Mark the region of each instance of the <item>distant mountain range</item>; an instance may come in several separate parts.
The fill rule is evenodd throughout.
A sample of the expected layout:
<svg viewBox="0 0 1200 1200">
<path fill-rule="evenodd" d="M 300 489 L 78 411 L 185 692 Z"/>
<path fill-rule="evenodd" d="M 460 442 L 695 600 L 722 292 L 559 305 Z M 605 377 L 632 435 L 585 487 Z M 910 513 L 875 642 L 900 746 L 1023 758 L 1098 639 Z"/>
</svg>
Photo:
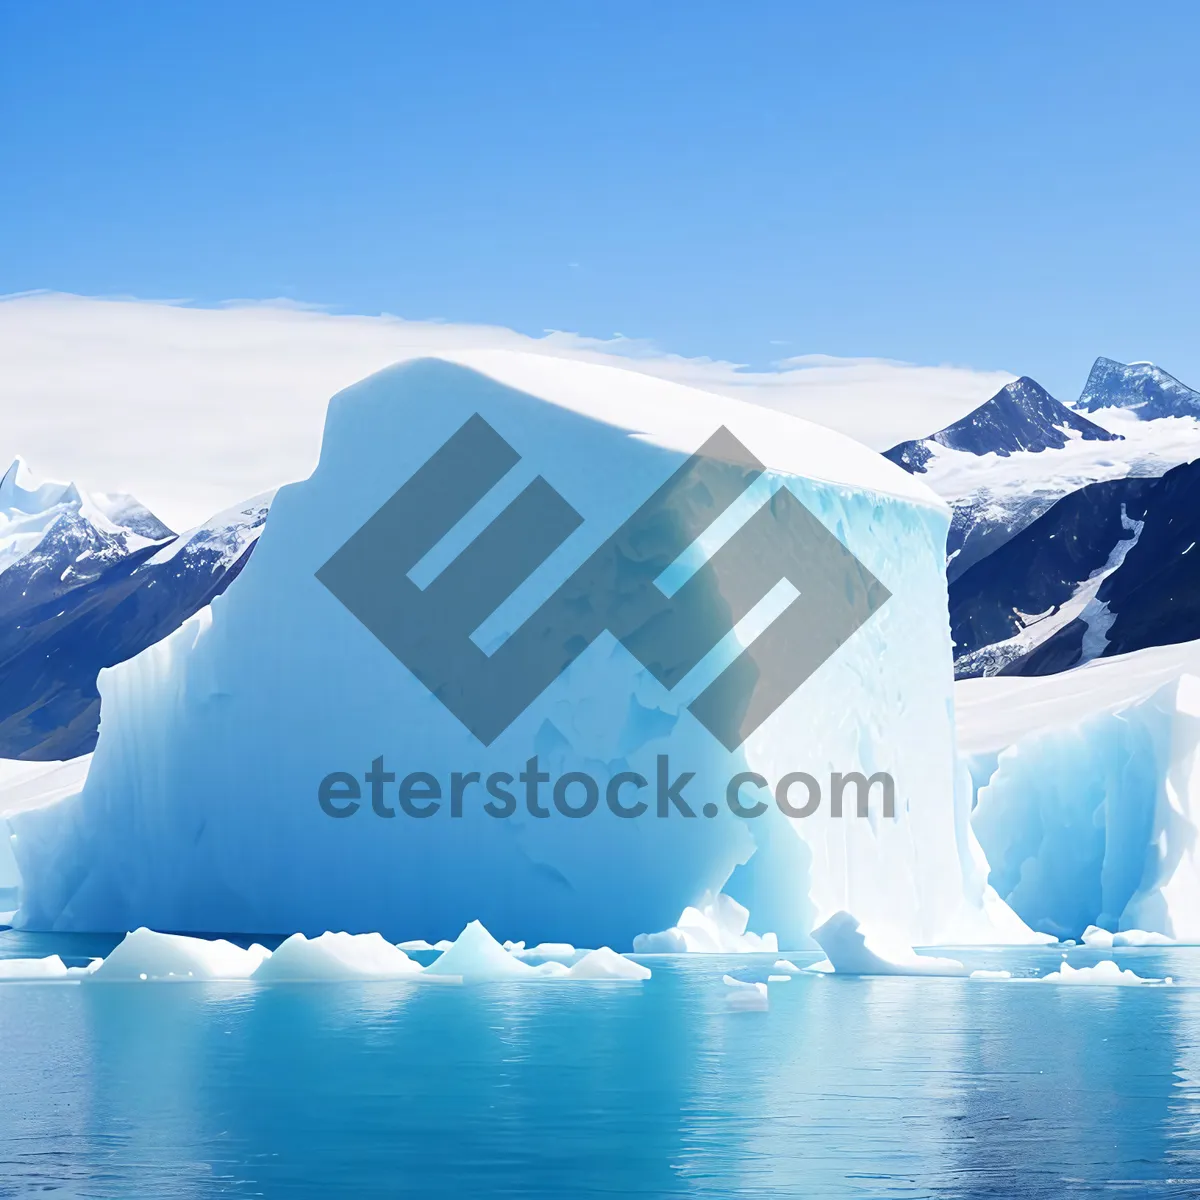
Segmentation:
<svg viewBox="0 0 1200 1200">
<path fill-rule="evenodd" d="M 960 421 L 928 437 L 896 446 L 885 456 L 926 480 L 953 505 L 947 568 L 957 675 L 1044 674 L 1067 669 L 1093 658 L 1200 637 L 1200 489 L 1200 394 L 1149 363 L 1124 364 L 1097 358 L 1077 407 L 1061 404 L 1030 378 L 1019 379 Z"/>
<path fill-rule="evenodd" d="M 1200 394 L 1152 363 L 1144 362 L 1125 364 L 1100 356 L 1094 364 L 1079 400 L 1078 408 L 1090 412 L 1105 408 L 1121 408 L 1134 412 L 1140 420 L 1155 420 L 1171 417 L 1200 417 Z"/>
<path fill-rule="evenodd" d="M 1037 452 L 1066 446 L 1072 433 L 1086 441 L 1118 441 L 1121 437 L 1088 420 L 1058 401 L 1033 379 L 1024 376 L 1004 387 L 987 401 L 963 418 L 926 438 L 904 442 L 885 452 L 884 456 L 912 473 L 924 473 L 940 447 L 979 456 L 991 454 L 1007 457 L 1017 451 Z"/>
<path fill-rule="evenodd" d="M 100 705 L 96 682 L 98 670 L 129 658 L 168 634 L 227 587 L 244 566 L 265 521 L 271 494 L 257 497 L 177 536 L 131 495 L 90 495 L 73 484 L 35 484 L 19 458 L 0 480 L 0 758 L 64 759 L 91 751 L 96 741 Z"/>
</svg>

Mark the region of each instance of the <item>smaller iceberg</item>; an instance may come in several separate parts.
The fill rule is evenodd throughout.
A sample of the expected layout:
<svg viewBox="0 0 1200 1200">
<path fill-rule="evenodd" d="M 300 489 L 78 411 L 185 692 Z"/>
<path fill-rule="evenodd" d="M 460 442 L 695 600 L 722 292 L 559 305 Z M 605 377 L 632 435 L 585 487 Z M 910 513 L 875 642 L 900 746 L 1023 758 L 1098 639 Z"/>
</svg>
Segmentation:
<svg viewBox="0 0 1200 1200">
<path fill-rule="evenodd" d="M 768 989 L 766 984 L 759 982 L 748 982 L 737 979 L 729 975 L 723 975 L 723 983 L 727 985 L 726 1000 L 726 1008 L 735 1011 L 766 1011 L 769 1007 Z"/>
<path fill-rule="evenodd" d="M 633 940 L 633 952 L 641 954 L 717 953 L 778 953 L 778 942 L 774 932 L 760 935 L 747 931 L 749 910 L 725 893 L 706 893 L 699 905 L 686 907 L 675 926 L 657 933 L 639 934 Z"/>
<path fill-rule="evenodd" d="M 378 933 L 326 932 L 312 939 L 299 932 L 288 937 L 274 953 L 257 943 L 246 949 L 224 940 L 163 933 L 142 927 L 128 934 L 106 959 L 95 959 L 86 967 L 67 967 L 57 954 L 43 959 L 0 959 L 0 981 L 89 979 L 100 983 L 249 981 L 258 984 L 417 980 L 452 983 L 558 980 L 605 982 L 639 981 L 651 978 L 651 970 L 606 946 L 584 952 L 572 966 L 552 959 L 535 966 L 526 962 L 497 942 L 479 921 L 470 922 L 455 942 L 438 943 L 446 948 L 430 966 L 424 968 L 407 954 L 402 946 L 429 948 L 427 943 L 409 942 L 394 946 Z M 572 958 L 581 952 L 560 945 L 547 947 L 558 954 L 568 949 Z"/>
<path fill-rule="evenodd" d="M 1171 978 L 1161 979 L 1141 977 L 1131 970 L 1122 970 L 1116 962 L 1110 959 L 1101 961 L 1093 966 L 1074 968 L 1064 961 L 1058 970 L 1040 978 L 1037 982 L 1078 986 L 1136 986 L 1150 984 L 1171 984 Z"/>
<path fill-rule="evenodd" d="M 248 980 L 270 956 L 270 951 L 257 943 L 246 950 L 223 939 L 211 940 L 195 937 L 162 933 L 145 928 L 140 928 L 128 934 L 91 974 L 90 979 L 97 982 L 124 982 L 158 980 L 191 980 L 195 981 Z"/>
<path fill-rule="evenodd" d="M 505 949 L 477 919 L 467 925 L 459 936 L 434 962 L 424 969 L 427 975 L 457 977 L 465 983 L 536 979 L 536 969 Z"/>
<path fill-rule="evenodd" d="M 253 977 L 256 982 L 323 982 L 353 980 L 386 980 L 409 979 L 422 974 L 422 968 L 399 947 L 391 944 L 378 933 L 355 935 L 343 932 L 327 932 L 310 940 L 301 933 L 292 934 L 255 971 Z"/>
<path fill-rule="evenodd" d="M 813 931 L 812 936 L 826 954 L 835 972 L 840 974 L 867 975 L 967 976 L 968 972 L 961 962 L 953 959 L 918 954 L 910 946 L 888 941 L 860 930 L 858 918 L 843 910 L 835 914 Z M 819 969 L 822 964 L 815 964 L 813 969 Z"/>
</svg>

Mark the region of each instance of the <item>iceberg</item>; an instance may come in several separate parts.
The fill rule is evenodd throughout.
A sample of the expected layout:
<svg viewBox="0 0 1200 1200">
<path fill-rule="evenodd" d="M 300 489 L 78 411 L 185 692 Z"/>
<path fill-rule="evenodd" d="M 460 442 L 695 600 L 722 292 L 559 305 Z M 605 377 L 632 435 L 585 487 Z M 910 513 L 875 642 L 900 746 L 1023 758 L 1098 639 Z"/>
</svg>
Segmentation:
<svg viewBox="0 0 1200 1200">
<path fill-rule="evenodd" d="M 746 982 L 725 974 L 722 981 L 729 989 L 726 993 L 726 1007 L 733 1011 L 766 1011 L 769 1007 L 768 989 L 766 984 L 759 982 Z"/>
<path fill-rule="evenodd" d="M 572 966 L 551 960 L 534 967 L 501 946 L 478 921 L 472 921 L 435 961 L 425 968 L 376 932 L 361 934 L 328 931 L 311 939 L 299 932 L 285 939 L 273 953 L 257 943 L 245 949 L 225 940 L 164 933 L 143 928 L 130 932 L 105 959 L 94 959 L 87 967 L 67 967 L 58 955 L 40 959 L 0 959 L 0 981 L 62 980 L 85 979 L 99 983 L 184 982 L 320 983 L 419 980 L 434 983 L 478 983 L 555 980 L 598 982 L 642 981 L 651 977 L 650 969 L 606 947 L 584 952 Z"/>
<path fill-rule="evenodd" d="M 244 949 L 224 939 L 213 940 L 158 932 L 143 927 L 130 932 L 90 975 L 90 981 L 108 983 L 173 980 L 187 981 L 249 980 L 271 954 L 260 944 Z"/>
<path fill-rule="evenodd" d="M 536 941 L 628 948 L 641 931 L 672 929 L 680 913 L 723 891 L 787 945 L 806 946 L 811 928 L 843 908 L 903 943 L 1006 940 L 1029 932 L 984 886 L 956 768 L 943 556 L 949 511 L 918 480 L 850 439 L 792 417 L 612 367 L 501 351 L 478 351 L 387 368 L 331 400 L 317 470 L 277 492 L 253 554 L 226 590 L 169 636 L 100 675 L 102 730 L 82 788 L 60 800 L 9 817 L 23 887 L 15 923 L 26 929 L 305 933 L 460 929 L 472 918 Z M 825 556 L 789 581 L 776 538 L 803 528 Z M 818 623 L 809 620 L 820 597 L 844 597 Z M 438 962 L 477 965 L 458 942 Z M 526 965 L 478 946 L 486 964 Z M 422 618 L 402 621 L 399 596 Z"/>
<path fill-rule="evenodd" d="M 602 947 L 588 952 L 572 966 L 568 969 L 566 977 L 575 980 L 599 981 L 604 980 L 643 980 L 651 977 L 650 969 L 623 955 L 617 953 L 608 947 Z"/>
<path fill-rule="evenodd" d="M 1073 986 L 1136 986 L 1148 984 L 1168 984 L 1172 982 L 1171 978 L 1156 979 L 1139 976 L 1131 970 L 1122 968 L 1112 959 L 1102 961 L 1092 966 L 1073 968 L 1065 961 L 1057 971 L 1038 978 L 1037 982 Z"/>
<path fill-rule="evenodd" d="M 425 971 L 426 975 L 458 978 L 465 983 L 528 980 L 536 977 L 537 969 L 505 949 L 477 919 L 467 924 L 459 936 Z"/>
<path fill-rule="evenodd" d="M 1005 677 L 964 681 L 956 685 L 961 746 L 976 789 L 972 826 L 990 865 L 989 883 L 1031 927 L 1059 938 L 1081 939 L 1090 946 L 1157 944 L 1200 941 L 1200 671 L 1200 642 L 1099 659 L 1058 675 L 1031 678 Z"/>
<path fill-rule="evenodd" d="M 38 981 L 68 978 L 68 969 L 59 955 L 53 955 L 40 959 L 16 959 L 0 960 L 0 981 Z"/>
<path fill-rule="evenodd" d="M 858 919 L 848 912 L 839 912 L 814 931 L 813 937 L 825 952 L 835 972 L 839 974 L 864 975 L 964 976 L 968 974 L 962 963 L 955 959 L 917 954 L 912 947 L 862 932 Z"/>
<path fill-rule="evenodd" d="M 635 953 L 652 954 L 700 953 L 754 953 L 779 951 L 775 933 L 759 935 L 747 931 L 750 912 L 729 895 L 706 896 L 695 906 L 690 906 L 684 910 L 675 926 L 657 933 L 637 935 L 632 942 Z"/>
<path fill-rule="evenodd" d="M 316 982 L 354 980 L 385 980 L 408 979 L 421 974 L 422 968 L 400 948 L 389 943 L 378 933 L 352 935 L 346 932 L 328 932 L 309 940 L 302 932 L 291 935 L 257 967 L 252 976 L 256 982 Z"/>
</svg>

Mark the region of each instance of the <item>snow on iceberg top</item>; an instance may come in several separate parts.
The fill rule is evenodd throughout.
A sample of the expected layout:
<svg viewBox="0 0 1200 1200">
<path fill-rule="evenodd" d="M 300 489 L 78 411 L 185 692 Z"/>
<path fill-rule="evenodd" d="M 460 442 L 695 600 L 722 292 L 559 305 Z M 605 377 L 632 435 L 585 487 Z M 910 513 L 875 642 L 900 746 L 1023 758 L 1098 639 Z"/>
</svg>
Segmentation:
<svg viewBox="0 0 1200 1200">
<path fill-rule="evenodd" d="M 946 505 L 927 487 L 862 444 L 838 432 L 791 415 L 620 368 L 515 351 L 475 349 L 397 364 L 379 374 L 411 367 L 414 362 L 444 361 L 473 369 L 502 384 L 589 419 L 629 432 L 633 437 L 659 447 L 690 454 L 720 426 L 727 426 L 755 455 L 769 471 L 893 497 L 942 510 Z"/>
</svg>

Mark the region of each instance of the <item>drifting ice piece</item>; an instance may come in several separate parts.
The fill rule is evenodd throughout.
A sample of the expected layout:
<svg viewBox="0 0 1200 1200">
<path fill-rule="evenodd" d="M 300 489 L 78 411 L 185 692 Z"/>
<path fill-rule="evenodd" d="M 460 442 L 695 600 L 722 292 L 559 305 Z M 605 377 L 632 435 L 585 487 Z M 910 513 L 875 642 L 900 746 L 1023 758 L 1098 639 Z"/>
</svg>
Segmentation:
<svg viewBox="0 0 1200 1200">
<path fill-rule="evenodd" d="M 82 793 L 12 820 L 23 883 L 19 925 L 39 929 L 126 930 L 137 923 L 179 930 L 306 932 L 461 928 L 471 917 L 537 939 L 628 948 L 637 932 L 667 928 L 686 907 L 723 887 L 791 945 L 803 945 L 812 925 L 842 907 L 909 943 L 997 938 L 967 844 L 966 797 L 956 797 L 944 551 L 949 511 L 919 482 L 856 442 L 794 418 L 630 372 L 536 355 L 485 351 L 395 366 L 334 397 L 315 474 L 278 492 L 256 552 L 230 589 L 168 638 L 101 676 L 103 731 Z M 882 781 L 861 818 L 851 782 L 842 817 L 832 817 L 833 774 L 894 780 L 894 814 L 885 816 Z M 815 813 L 800 820 L 780 813 L 775 790 L 803 771 L 820 795 Z M 727 787 L 740 774 L 742 805 L 766 805 L 757 820 L 732 815 Z M 791 550 L 799 528 L 824 548 L 820 569 Z M 793 778 L 784 800 L 805 806 L 807 785 Z M 623 807 L 648 805 L 636 820 L 614 812 L 609 795 Z"/>
<path fill-rule="evenodd" d="M 22 959 L 0 960 L 0 981 L 21 981 L 55 979 L 64 979 L 68 977 L 68 968 L 57 954 L 40 959 Z"/>
<path fill-rule="evenodd" d="M 759 935 L 747 931 L 749 911 L 731 897 L 722 893 L 716 896 L 706 895 L 698 904 L 685 909 L 674 927 L 657 933 L 637 935 L 633 943 L 635 952 L 648 954 L 677 953 L 744 953 L 777 952 L 779 947 L 775 933 Z"/>
<path fill-rule="evenodd" d="M 486 982 L 530 979 L 535 977 L 536 969 L 504 949 L 480 922 L 476 920 L 468 923 L 457 939 L 425 970 L 428 975 L 458 977 L 464 982 Z"/>
<path fill-rule="evenodd" d="M 813 932 L 813 937 L 826 953 L 838 974 L 869 975 L 964 976 L 968 974 L 962 963 L 952 959 L 918 954 L 910 947 L 864 934 L 860 929 L 858 920 L 849 912 L 839 912 Z"/>
<path fill-rule="evenodd" d="M 643 980 L 651 977 L 651 971 L 643 965 L 615 952 L 610 947 L 602 947 L 587 953 L 567 971 L 567 977 L 576 980 Z"/>
<path fill-rule="evenodd" d="M 118 982 L 160 980 L 234 980 L 249 979 L 270 955 L 269 951 L 257 944 L 245 950 L 225 940 L 213 940 L 155 932 L 146 928 L 140 928 L 128 934 L 91 975 L 91 979 L 98 982 Z"/>
<path fill-rule="evenodd" d="M 1039 982 L 1064 985 L 1087 986 L 1136 986 L 1140 985 L 1170 983 L 1170 979 L 1153 979 L 1139 976 L 1131 970 L 1122 970 L 1114 960 L 1104 960 L 1091 967 L 1073 968 L 1064 961 L 1058 971 L 1040 977 Z"/>
<path fill-rule="evenodd" d="M 287 938 L 253 974 L 255 982 L 316 982 L 358 979 L 403 979 L 421 975 L 421 966 L 398 947 L 389 943 L 377 933 L 353 935 L 342 932 L 327 932 L 311 940 L 299 932 Z"/>
<path fill-rule="evenodd" d="M 769 1007 L 768 989 L 766 984 L 759 982 L 750 982 L 742 981 L 728 975 L 723 975 L 723 982 L 730 989 L 726 994 L 726 1008 L 737 1011 L 766 1011 Z"/>
</svg>

